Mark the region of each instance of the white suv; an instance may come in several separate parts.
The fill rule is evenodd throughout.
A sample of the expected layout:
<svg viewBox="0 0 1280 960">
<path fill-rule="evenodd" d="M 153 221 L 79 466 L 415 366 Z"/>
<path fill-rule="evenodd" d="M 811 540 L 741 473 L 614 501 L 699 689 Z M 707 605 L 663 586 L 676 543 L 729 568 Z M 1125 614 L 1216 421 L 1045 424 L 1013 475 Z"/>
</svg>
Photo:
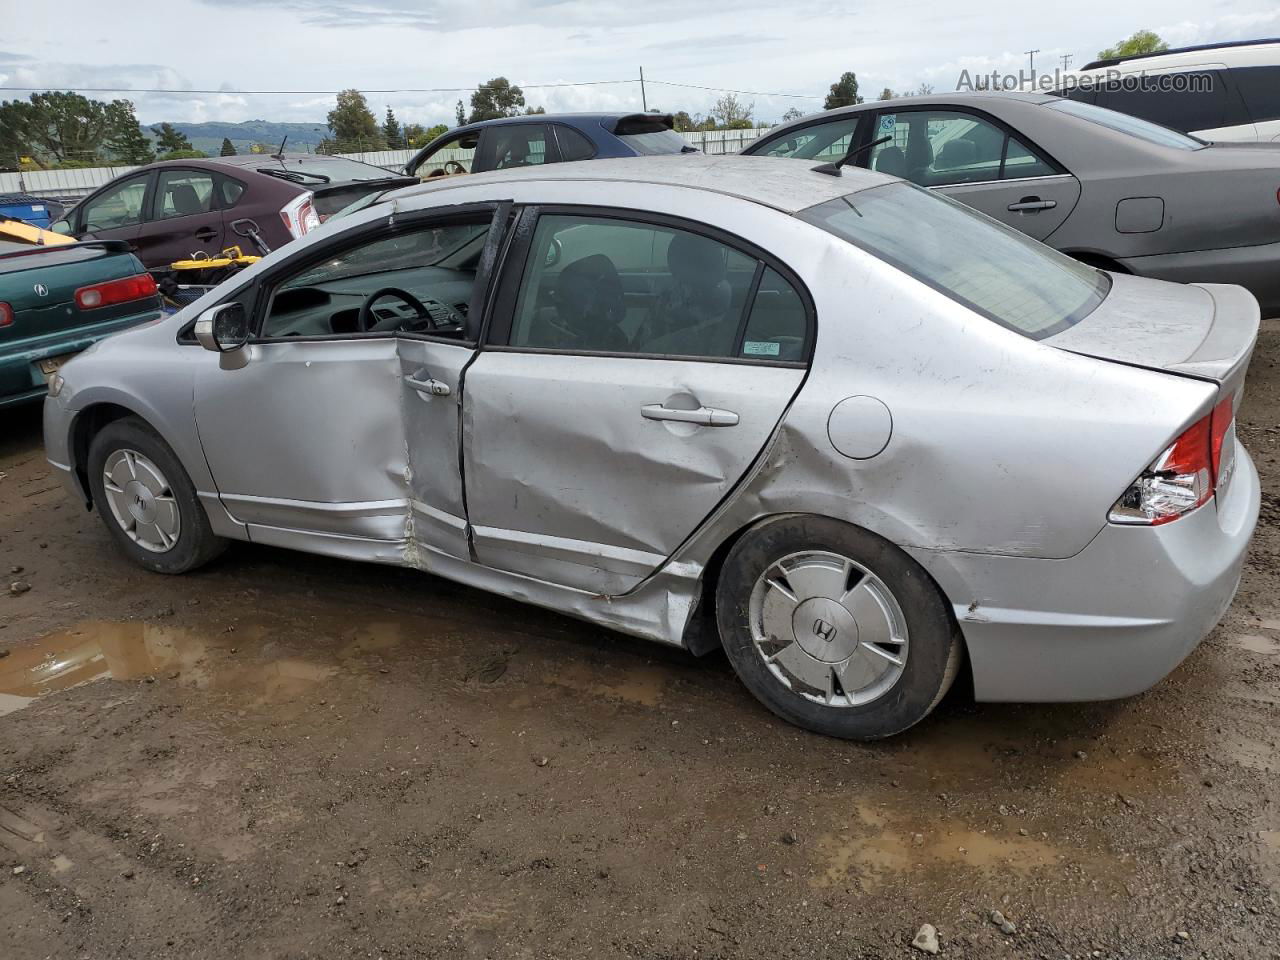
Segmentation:
<svg viewBox="0 0 1280 960">
<path fill-rule="evenodd" d="M 1280 38 L 1178 48 L 1159 53 L 1095 61 L 1060 78 L 1058 94 L 1135 116 L 1212 141 L 1280 142 Z"/>
</svg>

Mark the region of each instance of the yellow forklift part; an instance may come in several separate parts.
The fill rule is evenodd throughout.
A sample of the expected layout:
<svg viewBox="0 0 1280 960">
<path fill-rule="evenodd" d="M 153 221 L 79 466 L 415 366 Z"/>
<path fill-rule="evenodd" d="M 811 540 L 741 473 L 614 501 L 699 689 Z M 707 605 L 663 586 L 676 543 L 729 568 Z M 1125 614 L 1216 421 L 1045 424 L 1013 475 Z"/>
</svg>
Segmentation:
<svg viewBox="0 0 1280 960">
<path fill-rule="evenodd" d="M 239 266 L 248 266 L 259 261 L 261 256 L 243 254 L 239 245 L 225 248 L 217 257 L 204 256 L 172 262 L 169 267 L 174 270 L 200 270 L 222 268 L 234 265 Z"/>
<path fill-rule="evenodd" d="M 37 227 L 20 220 L 9 218 L 0 218 L 0 239 L 38 246 L 56 246 L 76 243 L 74 238 Z"/>
</svg>

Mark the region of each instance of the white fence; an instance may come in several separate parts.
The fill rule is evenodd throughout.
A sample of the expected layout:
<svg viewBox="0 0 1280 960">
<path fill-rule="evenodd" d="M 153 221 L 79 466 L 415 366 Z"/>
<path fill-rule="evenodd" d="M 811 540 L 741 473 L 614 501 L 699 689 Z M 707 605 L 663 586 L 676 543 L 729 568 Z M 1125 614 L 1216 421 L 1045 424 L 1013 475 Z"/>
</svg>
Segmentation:
<svg viewBox="0 0 1280 960">
<path fill-rule="evenodd" d="M 132 166 L 105 167 L 0 173 L 0 194 L 22 193 L 39 197 L 72 199 L 82 197 L 115 178 L 137 168 Z M 738 152 L 770 128 L 748 128 L 750 129 L 689 132 L 683 135 L 691 145 L 710 155 L 720 155 Z M 413 149 L 345 154 L 341 156 L 397 171 L 419 151 Z M 441 160 L 464 159 L 460 150 L 458 158 L 448 156 L 455 151 L 444 151 L 439 155 Z"/>
</svg>

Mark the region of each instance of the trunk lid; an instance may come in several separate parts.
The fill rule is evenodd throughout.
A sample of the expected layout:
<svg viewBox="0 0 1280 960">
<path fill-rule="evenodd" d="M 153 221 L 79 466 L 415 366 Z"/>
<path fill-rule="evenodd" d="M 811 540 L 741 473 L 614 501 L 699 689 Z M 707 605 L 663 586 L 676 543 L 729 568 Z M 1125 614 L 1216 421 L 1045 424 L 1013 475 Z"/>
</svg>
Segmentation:
<svg viewBox="0 0 1280 960">
<path fill-rule="evenodd" d="M 1081 355 L 1216 382 L 1227 392 L 1240 390 L 1259 329 L 1260 313 L 1256 299 L 1243 287 L 1219 284 L 1178 284 L 1124 275 L 1112 275 L 1113 288 L 1096 310 L 1070 328 L 1041 342 Z"/>
</svg>

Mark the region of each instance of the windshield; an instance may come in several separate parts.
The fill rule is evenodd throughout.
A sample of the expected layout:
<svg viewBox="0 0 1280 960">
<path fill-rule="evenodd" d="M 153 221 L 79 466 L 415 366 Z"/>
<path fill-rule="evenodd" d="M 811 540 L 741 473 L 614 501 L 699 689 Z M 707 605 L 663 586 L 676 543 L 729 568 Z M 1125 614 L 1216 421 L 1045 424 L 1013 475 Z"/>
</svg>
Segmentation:
<svg viewBox="0 0 1280 960">
<path fill-rule="evenodd" d="M 1152 144 L 1186 150 L 1197 150 L 1207 145 L 1205 141 L 1136 117 L 1090 104 L 1068 99 L 1061 99 L 1047 105 L 1048 107 L 1141 139 Z"/>
<path fill-rule="evenodd" d="M 302 182 L 327 183 L 370 181 L 392 178 L 395 174 L 378 167 L 345 158 L 318 156 L 310 157 L 263 158 L 263 163 L 257 168 L 258 172 L 288 179 L 297 179 Z"/>
<path fill-rule="evenodd" d="M 1093 311 L 1105 297 L 1111 283 L 1105 274 L 1072 259 L 1000 223 L 993 221 L 950 199 L 908 183 L 890 183 L 820 204 L 800 212 L 799 217 L 853 244 L 990 319 L 1031 339 L 1042 339 L 1066 329 Z"/>
<path fill-rule="evenodd" d="M 686 148 L 692 149 L 682 135 L 670 129 L 662 129 L 649 132 L 622 134 L 618 135 L 620 140 L 629 146 L 642 156 L 676 154 L 684 152 Z"/>
</svg>

